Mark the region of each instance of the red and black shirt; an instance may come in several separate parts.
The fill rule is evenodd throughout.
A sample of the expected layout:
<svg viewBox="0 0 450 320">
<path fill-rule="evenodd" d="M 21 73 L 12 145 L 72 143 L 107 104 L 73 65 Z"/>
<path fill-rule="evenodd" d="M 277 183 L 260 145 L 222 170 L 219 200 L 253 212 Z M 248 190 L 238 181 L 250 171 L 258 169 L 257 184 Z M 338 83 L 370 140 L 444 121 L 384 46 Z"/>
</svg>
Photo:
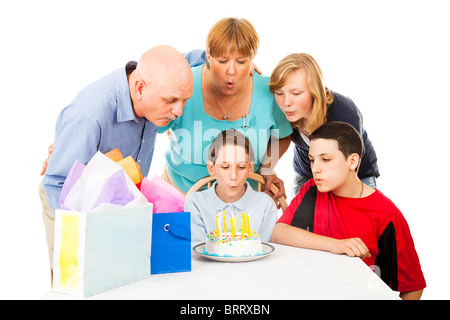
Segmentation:
<svg viewBox="0 0 450 320">
<path fill-rule="evenodd" d="M 318 191 L 313 179 L 310 179 L 301 189 L 280 218 L 278 222 L 287 224 L 304 229 L 317 234 L 338 239 L 359 238 L 365 243 L 371 253 L 371 257 L 363 259 L 365 263 L 373 268 L 385 283 L 389 285 L 394 291 L 405 292 L 419 290 L 425 288 L 426 284 L 408 225 L 400 210 L 385 196 L 378 190 L 365 198 L 349 198 L 337 196 L 331 192 L 322 193 Z"/>
</svg>

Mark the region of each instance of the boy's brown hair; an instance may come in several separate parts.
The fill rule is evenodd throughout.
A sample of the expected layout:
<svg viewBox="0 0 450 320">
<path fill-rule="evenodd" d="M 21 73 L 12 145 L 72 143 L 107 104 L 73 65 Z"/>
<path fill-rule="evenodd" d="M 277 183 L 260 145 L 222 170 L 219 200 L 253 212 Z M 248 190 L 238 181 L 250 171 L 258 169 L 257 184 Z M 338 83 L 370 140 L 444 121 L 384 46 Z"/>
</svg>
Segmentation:
<svg viewBox="0 0 450 320">
<path fill-rule="evenodd" d="M 219 152 L 223 147 L 227 145 L 231 145 L 240 146 L 244 148 L 247 155 L 249 155 L 249 161 L 250 163 L 254 162 L 254 152 L 251 144 L 249 140 L 245 135 L 238 131 L 234 129 L 229 129 L 221 132 L 213 141 L 210 146 L 208 154 L 208 160 L 215 163 L 217 156 Z"/>
<path fill-rule="evenodd" d="M 314 131 L 309 137 L 311 141 L 315 139 L 328 139 L 337 141 L 338 145 L 338 149 L 342 152 L 345 158 L 354 153 L 358 154 L 360 159 L 362 158 L 364 147 L 363 142 L 359 133 L 353 126 L 348 123 L 339 121 L 329 121 L 324 124 Z"/>
</svg>

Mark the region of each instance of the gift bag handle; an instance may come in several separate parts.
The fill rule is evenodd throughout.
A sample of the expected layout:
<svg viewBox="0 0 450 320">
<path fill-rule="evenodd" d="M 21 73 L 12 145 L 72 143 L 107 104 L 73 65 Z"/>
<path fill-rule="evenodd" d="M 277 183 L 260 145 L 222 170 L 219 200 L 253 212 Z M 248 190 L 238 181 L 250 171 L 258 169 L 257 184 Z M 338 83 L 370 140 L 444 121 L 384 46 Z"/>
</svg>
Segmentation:
<svg viewBox="0 0 450 320">
<path fill-rule="evenodd" d="M 189 240 L 191 239 L 191 237 L 190 230 L 181 226 L 167 224 L 164 226 L 164 230 L 175 236 Z"/>
</svg>

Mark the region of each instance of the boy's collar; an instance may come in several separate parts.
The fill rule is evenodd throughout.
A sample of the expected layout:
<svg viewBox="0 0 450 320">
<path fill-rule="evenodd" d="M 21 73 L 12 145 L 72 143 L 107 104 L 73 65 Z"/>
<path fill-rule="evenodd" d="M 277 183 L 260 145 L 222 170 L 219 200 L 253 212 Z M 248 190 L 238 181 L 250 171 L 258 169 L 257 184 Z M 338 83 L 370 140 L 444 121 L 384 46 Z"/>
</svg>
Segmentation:
<svg viewBox="0 0 450 320">
<path fill-rule="evenodd" d="M 242 197 L 236 201 L 231 203 L 224 202 L 223 200 L 219 198 L 215 191 L 215 187 L 217 183 L 217 181 L 210 187 L 209 191 L 210 191 L 213 198 L 214 209 L 217 213 L 228 207 L 231 205 L 235 207 L 239 212 L 245 210 L 243 209 L 247 207 L 247 203 L 249 202 L 250 195 L 253 190 L 248 181 L 245 182 L 246 186 L 246 190 Z"/>
</svg>

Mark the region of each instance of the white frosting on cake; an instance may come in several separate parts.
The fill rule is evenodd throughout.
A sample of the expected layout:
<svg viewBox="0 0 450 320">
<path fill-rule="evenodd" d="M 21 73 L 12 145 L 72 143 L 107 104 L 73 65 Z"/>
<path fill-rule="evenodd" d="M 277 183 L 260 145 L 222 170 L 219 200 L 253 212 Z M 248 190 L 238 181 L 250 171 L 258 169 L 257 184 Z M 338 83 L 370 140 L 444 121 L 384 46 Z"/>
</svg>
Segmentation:
<svg viewBox="0 0 450 320">
<path fill-rule="evenodd" d="M 242 234 L 238 232 L 232 238 L 231 232 L 221 232 L 218 238 L 215 230 L 208 234 L 204 251 L 205 254 L 216 256 L 231 257 L 240 257 L 260 255 L 264 253 L 259 235 L 254 232 L 253 231 L 250 237 L 246 235 L 242 239 Z"/>
</svg>

